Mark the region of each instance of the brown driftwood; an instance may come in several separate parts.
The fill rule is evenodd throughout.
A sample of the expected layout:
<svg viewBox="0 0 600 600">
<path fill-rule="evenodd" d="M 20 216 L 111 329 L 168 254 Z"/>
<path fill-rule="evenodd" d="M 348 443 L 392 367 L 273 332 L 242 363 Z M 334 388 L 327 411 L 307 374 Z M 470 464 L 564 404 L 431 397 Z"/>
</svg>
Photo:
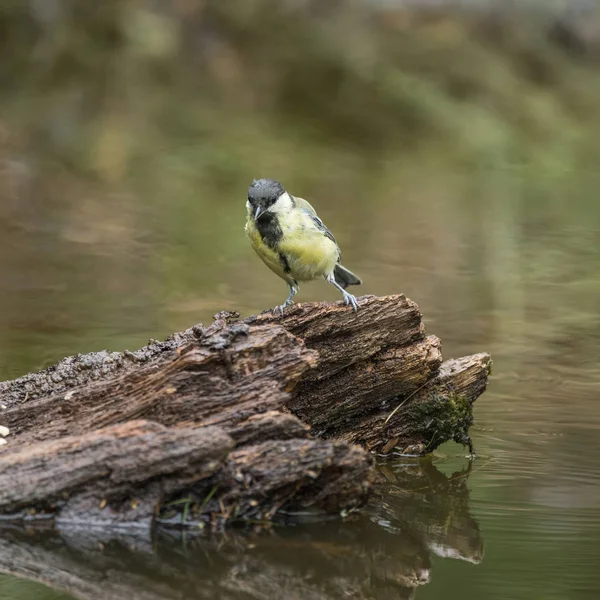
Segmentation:
<svg viewBox="0 0 600 600">
<path fill-rule="evenodd" d="M 0 513 L 21 513 L 27 509 L 58 516 L 61 520 L 150 521 L 158 514 L 162 520 L 226 522 L 241 519 L 271 519 L 279 512 L 313 509 L 331 512 L 352 510 L 365 502 L 373 475 L 370 457 L 353 443 L 384 454 L 396 447 L 420 455 L 451 439 L 470 445 L 468 430 L 472 420 L 472 403 L 485 389 L 491 361 L 485 353 L 443 363 L 438 337 L 426 336 L 418 307 L 402 295 L 379 298 L 363 297 L 358 314 L 339 304 L 320 303 L 292 306 L 283 319 L 267 313 L 240 321 L 233 315 L 221 312 L 210 327 L 198 326 L 135 352 L 94 354 L 69 358 L 43 372 L 0 384 L 0 423 L 12 432 L 0 455 Z"/>
<path fill-rule="evenodd" d="M 0 571 L 44 583 L 80 599 L 178 600 L 183 597 L 206 598 L 238 597 L 251 598 L 330 599 L 341 598 L 371 599 L 375 588 L 381 598 L 413 598 L 415 589 L 435 578 L 437 572 L 431 556 L 438 555 L 477 563 L 483 558 L 483 543 L 478 524 L 469 512 L 467 478 L 471 469 L 448 476 L 441 473 L 427 460 L 409 466 L 385 465 L 381 467 L 384 481 L 376 487 L 376 495 L 364 514 L 344 523 L 336 521 L 251 533 L 244 531 L 207 536 L 158 528 L 152 539 L 147 533 L 72 526 L 57 531 L 0 526 Z"/>
</svg>

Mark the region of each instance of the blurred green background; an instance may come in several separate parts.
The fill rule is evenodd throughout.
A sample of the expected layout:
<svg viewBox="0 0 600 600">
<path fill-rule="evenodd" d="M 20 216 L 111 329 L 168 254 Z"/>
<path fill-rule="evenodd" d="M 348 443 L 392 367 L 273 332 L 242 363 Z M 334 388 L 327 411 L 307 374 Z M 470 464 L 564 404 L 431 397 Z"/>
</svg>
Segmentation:
<svg viewBox="0 0 600 600">
<path fill-rule="evenodd" d="M 363 278 L 362 294 L 405 293 L 420 305 L 429 331 L 442 337 L 445 358 L 481 351 L 492 352 L 495 372 L 488 391 L 476 404 L 474 438 L 484 466 L 469 477 L 472 508 L 486 541 L 486 557 L 477 567 L 445 559 L 436 564 L 431 584 L 419 589 L 418 598 L 596 598 L 600 588 L 600 466 L 595 458 L 600 452 L 600 169 L 600 7 L 597 2 L 440 2 L 284 0 L 106 0 L 98 3 L 73 0 L 3 0 L 0 9 L 0 379 L 10 379 L 80 351 L 132 349 L 228 309 L 247 315 L 281 303 L 288 290 L 254 255 L 244 235 L 246 189 L 254 177 L 276 178 L 292 193 L 310 199 L 341 245 L 345 264 Z M 298 300 L 339 299 L 332 286 L 320 282 L 303 285 Z M 445 447 L 448 456 L 462 456 L 459 446 Z"/>
</svg>

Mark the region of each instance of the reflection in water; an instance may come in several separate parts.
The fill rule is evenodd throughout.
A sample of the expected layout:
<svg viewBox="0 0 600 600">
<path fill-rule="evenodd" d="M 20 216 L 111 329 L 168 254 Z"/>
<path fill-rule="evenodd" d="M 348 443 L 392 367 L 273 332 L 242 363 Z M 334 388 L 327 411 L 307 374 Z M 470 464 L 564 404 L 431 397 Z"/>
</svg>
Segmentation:
<svg viewBox="0 0 600 600">
<path fill-rule="evenodd" d="M 393 533 L 414 535 L 420 538 L 428 550 L 441 557 L 450 557 L 478 564 L 483 558 L 483 545 L 477 522 L 470 514 L 468 505 L 469 495 L 467 480 L 473 468 L 473 462 L 467 462 L 465 468 L 448 476 L 439 471 L 432 462 L 430 457 L 426 457 L 416 465 L 412 462 L 403 463 L 395 462 L 381 466 L 380 470 L 387 482 L 379 488 L 381 496 L 372 512 L 372 518 L 379 524 Z"/>
<path fill-rule="evenodd" d="M 27 532 L 19 528 L 3 528 L 0 543 L 0 571 L 40 581 L 80 599 L 137 600 L 221 598 L 319 599 L 374 598 L 378 600 L 412 598 L 417 587 L 429 582 L 432 576 L 431 553 L 477 562 L 482 558 L 482 542 L 477 523 L 469 514 L 467 480 L 470 469 L 445 477 L 429 460 L 407 464 L 389 462 L 381 469 L 383 480 L 367 513 L 344 522 L 340 520 L 278 528 L 269 531 L 235 532 L 214 536 L 162 530 L 156 532 L 154 538 L 124 534 L 76 530 Z"/>
</svg>

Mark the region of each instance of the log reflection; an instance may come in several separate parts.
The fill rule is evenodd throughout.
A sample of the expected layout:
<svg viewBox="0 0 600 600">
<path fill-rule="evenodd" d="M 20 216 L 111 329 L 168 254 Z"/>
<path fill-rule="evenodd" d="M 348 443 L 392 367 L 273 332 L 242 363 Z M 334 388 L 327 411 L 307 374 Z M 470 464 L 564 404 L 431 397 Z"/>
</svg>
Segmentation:
<svg viewBox="0 0 600 600">
<path fill-rule="evenodd" d="M 366 513 L 345 519 L 260 530 L 208 536 L 197 533 L 161 529 L 150 535 L 71 528 L 58 531 L 2 526 L 0 544 L 0 571 L 42 582 L 79 599 L 137 600 L 222 598 L 365 599 L 412 598 L 417 587 L 429 582 L 432 576 L 431 554 L 479 562 L 483 555 L 483 544 L 477 523 L 469 513 L 467 479 L 471 467 L 450 476 L 442 474 L 429 460 L 402 464 L 396 460 L 380 466 L 382 481 Z"/>
</svg>

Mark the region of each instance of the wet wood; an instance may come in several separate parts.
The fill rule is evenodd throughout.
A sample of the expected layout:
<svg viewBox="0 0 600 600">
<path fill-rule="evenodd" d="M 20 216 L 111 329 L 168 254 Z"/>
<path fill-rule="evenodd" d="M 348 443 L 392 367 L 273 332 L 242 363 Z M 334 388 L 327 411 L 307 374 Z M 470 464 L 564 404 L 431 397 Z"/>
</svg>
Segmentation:
<svg viewBox="0 0 600 600">
<path fill-rule="evenodd" d="M 0 493 L 0 514 L 30 508 L 74 521 L 83 518 L 121 520 L 182 518 L 182 511 L 166 509 L 186 496 L 185 521 L 219 523 L 245 519 L 273 519 L 278 513 L 312 508 L 329 512 L 352 510 L 366 501 L 372 479 L 371 457 L 359 447 L 385 454 L 395 448 L 421 455 L 450 439 L 470 446 L 468 431 L 472 421 L 472 402 L 485 390 L 491 362 L 486 353 L 443 363 L 440 339 L 426 333 L 417 304 L 402 296 L 361 297 L 358 314 L 341 304 L 318 303 L 292 306 L 283 318 L 266 313 L 240 321 L 235 314 L 220 313 L 209 327 L 200 325 L 134 352 L 93 354 L 68 358 L 43 372 L 0 384 L 0 424 L 11 430 L 0 456 L 0 484 L 13 482 L 11 490 Z M 123 487 L 120 469 L 143 474 Z M 105 501 L 110 510 L 101 515 L 94 509 Z M 45 456 L 47 472 L 40 471 Z"/>
</svg>

